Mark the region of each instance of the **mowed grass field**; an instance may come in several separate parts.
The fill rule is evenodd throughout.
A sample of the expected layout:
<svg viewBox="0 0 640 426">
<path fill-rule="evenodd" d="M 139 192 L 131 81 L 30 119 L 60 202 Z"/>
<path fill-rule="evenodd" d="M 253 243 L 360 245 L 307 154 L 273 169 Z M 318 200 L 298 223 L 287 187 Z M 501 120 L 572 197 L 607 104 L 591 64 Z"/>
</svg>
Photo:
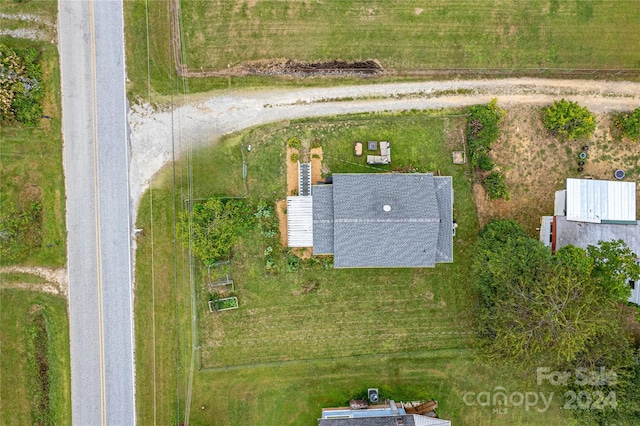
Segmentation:
<svg viewBox="0 0 640 426">
<path fill-rule="evenodd" d="M 46 424 L 55 424 L 62 425 L 71 424 L 70 369 L 69 336 L 66 299 L 47 294 L 15 289 L 0 289 L 0 372 L 0 424 L 7 425 Z"/>
<path fill-rule="evenodd" d="M 0 37 L 0 42 L 12 47 L 21 48 L 33 47 L 41 52 L 41 63 L 45 95 L 43 103 L 43 114 L 52 118 L 42 119 L 36 128 L 22 125 L 0 126 L 0 204 L 7 212 L 12 206 L 19 211 L 27 208 L 30 202 L 37 201 L 42 204 L 41 229 L 33 229 L 35 235 L 30 240 L 41 241 L 40 245 L 34 248 L 26 255 L 12 262 L 32 266 L 63 267 L 66 259 L 65 197 L 62 152 L 59 60 L 56 46 L 48 43 Z M 8 263 L 7 259 L 0 259 L 0 265 Z"/>
<path fill-rule="evenodd" d="M 197 425 L 305 425 L 314 425 L 323 407 L 345 405 L 351 397 L 363 397 L 368 387 L 380 387 L 383 397 L 403 400 L 436 398 L 440 403 L 439 415 L 462 425 L 497 424 L 567 424 L 567 414 L 554 405 L 546 413 L 516 408 L 496 418 L 490 407 L 468 406 L 463 401 L 464 392 L 490 391 L 497 385 L 522 392 L 535 385 L 535 371 L 516 374 L 501 366 L 488 366 L 478 361 L 471 312 L 475 298 L 468 279 L 470 258 L 478 227 L 467 166 L 453 166 L 450 150 L 462 148 L 459 137 L 464 121 L 457 111 L 427 113 L 415 112 L 400 114 L 373 114 L 278 123 L 248 130 L 195 153 L 159 175 L 141 202 L 137 226 L 146 230 L 138 240 L 136 316 L 137 398 L 138 420 L 141 424 L 185 421 L 185 402 L 191 396 L 190 424 Z M 245 235 L 234 251 L 232 276 L 241 305 L 237 310 L 212 314 L 207 310 L 207 292 L 201 266 L 196 265 L 191 277 L 185 248 L 174 238 L 175 214 L 183 208 L 182 199 L 243 194 L 240 142 L 253 147 L 247 155 L 249 202 L 285 198 L 285 144 L 294 135 L 307 144 L 317 139 L 323 147 L 325 165 L 331 173 L 388 171 L 388 166 L 371 169 L 353 155 L 353 140 L 391 140 L 394 170 L 436 171 L 453 177 L 455 193 L 454 213 L 459 226 L 455 242 L 454 263 L 430 269 L 370 269 L 336 270 L 306 264 L 297 273 L 285 273 L 284 253 L 279 258 L 279 274 L 273 275 L 264 272 L 263 238 L 256 232 Z M 194 278 L 198 337 L 191 334 L 190 278 Z M 192 387 L 188 383 L 193 338 L 198 344 Z M 317 283 L 317 290 L 306 295 L 303 289 L 311 281 Z"/>
<path fill-rule="evenodd" d="M 336 0 L 321 2 L 316 1 L 246 0 L 181 0 L 183 44 L 186 49 L 186 63 L 189 67 L 223 69 L 247 61 L 282 58 L 303 61 L 357 60 L 378 59 L 385 68 L 402 72 L 438 68 L 640 68 L 637 52 L 640 45 L 640 17 L 637 0 L 402 0 Z"/>
</svg>

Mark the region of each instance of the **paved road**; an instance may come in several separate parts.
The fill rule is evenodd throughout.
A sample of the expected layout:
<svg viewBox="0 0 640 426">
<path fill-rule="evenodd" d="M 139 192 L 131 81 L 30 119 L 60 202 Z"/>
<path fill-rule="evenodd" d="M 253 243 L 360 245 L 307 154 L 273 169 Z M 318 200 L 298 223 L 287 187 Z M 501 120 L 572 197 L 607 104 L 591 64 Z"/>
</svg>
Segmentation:
<svg viewBox="0 0 640 426">
<path fill-rule="evenodd" d="M 59 0 L 59 43 L 61 67 L 65 181 L 67 198 L 68 259 L 71 360 L 72 422 L 78 425 L 131 425 L 135 423 L 132 306 L 131 235 L 128 176 L 129 148 L 125 78 L 122 0 Z"/>
</svg>

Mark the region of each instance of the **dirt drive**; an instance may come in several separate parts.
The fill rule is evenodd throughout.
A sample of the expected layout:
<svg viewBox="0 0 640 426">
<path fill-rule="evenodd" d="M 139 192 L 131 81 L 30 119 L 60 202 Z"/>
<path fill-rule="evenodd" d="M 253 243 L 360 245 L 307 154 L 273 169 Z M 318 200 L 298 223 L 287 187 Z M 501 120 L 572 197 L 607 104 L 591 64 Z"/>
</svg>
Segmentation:
<svg viewBox="0 0 640 426">
<path fill-rule="evenodd" d="M 130 185 L 134 213 L 140 197 L 156 173 L 174 157 L 178 157 L 189 149 L 214 143 L 222 136 L 252 126 L 280 120 L 372 111 L 449 108 L 485 103 L 496 97 L 500 105 L 511 112 L 505 122 L 502 140 L 496 146 L 492 154 L 506 172 L 512 195 L 510 202 L 485 202 L 480 187 L 477 191 L 481 221 L 492 215 L 524 215 L 529 228 L 534 226 L 539 212 L 550 213 L 548 205 L 553 190 L 561 186 L 563 176 L 569 176 L 576 168 L 572 162 L 582 142 L 573 143 L 569 146 L 561 145 L 544 133 L 536 116 L 540 107 L 564 97 L 587 107 L 598 114 L 598 132 L 590 143 L 589 160 L 582 175 L 590 174 L 596 177 L 609 177 L 613 166 L 637 167 L 638 158 L 633 145 L 624 145 L 623 151 L 613 150 L 614 141 L 609 141 L 607 112 L 631 110 L 640 106 L 640 83 L 581 80 L 554 80 L 523 78 L 519 79 L 473 80 L 388 84 L 290 90 L 258 90 L 247 92 L 220 92 L 207 99 L 200 94 L 195 101 L 171 111 L 157 111 L 148 105 L 134 105 L 130 113 L 131 135 L 131 156 Z M 535 207 L 535 212 L 517 207 L 523 203 Z"/>
</svg>

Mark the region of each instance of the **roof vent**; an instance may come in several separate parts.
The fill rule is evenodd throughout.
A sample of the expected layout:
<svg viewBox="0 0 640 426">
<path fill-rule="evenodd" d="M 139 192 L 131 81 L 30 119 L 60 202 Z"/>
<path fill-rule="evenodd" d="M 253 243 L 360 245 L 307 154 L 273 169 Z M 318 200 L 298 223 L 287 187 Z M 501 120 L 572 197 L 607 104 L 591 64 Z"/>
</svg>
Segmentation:
<svg viewBox="0 0 640 426">
<path fill-rule="evenodd" d="M 383 206 L 383 210 L 386 212 L 392 211 L 391 210 L 391 206 L 387 204 Z"/>
</svg>

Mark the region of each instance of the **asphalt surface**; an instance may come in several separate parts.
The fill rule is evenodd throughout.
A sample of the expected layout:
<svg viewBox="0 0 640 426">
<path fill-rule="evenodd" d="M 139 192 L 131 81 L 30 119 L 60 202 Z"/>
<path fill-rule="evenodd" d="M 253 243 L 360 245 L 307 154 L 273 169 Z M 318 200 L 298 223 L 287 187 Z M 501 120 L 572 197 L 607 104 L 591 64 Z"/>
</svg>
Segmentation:
<svg viewBox="0 0 640 426">
<path fill-rule="evenodd" d="M 65 181 L 67 200 L 69 298 L 71 361 L 72 423 L 79 425 L 135 425 L 135 405 L 132 306 L 133 296 L 131 230 L 128 175 L 129 151 L 128 107 L 126 100 L 122 1 L 104 0 L 93 1 L 59 0 L 59 44 L 61 67 Z"/>
</svg>

